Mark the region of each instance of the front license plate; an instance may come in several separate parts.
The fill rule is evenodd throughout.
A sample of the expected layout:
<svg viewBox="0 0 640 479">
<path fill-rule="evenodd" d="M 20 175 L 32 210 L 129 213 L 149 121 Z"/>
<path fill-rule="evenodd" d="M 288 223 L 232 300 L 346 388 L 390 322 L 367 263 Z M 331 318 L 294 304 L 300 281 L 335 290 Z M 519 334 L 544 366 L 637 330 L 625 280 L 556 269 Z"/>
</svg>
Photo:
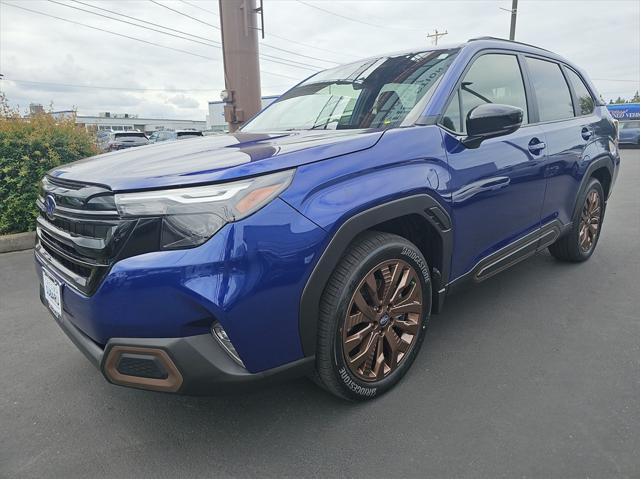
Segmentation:
<svg viewBox="0 0 640 479">
<path fill-rule="evenodd" d="M 50 276 L 44 269 L 42 273 L 43 279 L 43 286 L 45 298 L 50 309 L 57 318 L 61 318 L 62 314 L 62 305 L 61 284 L 57 280 Z"/>
</svg>

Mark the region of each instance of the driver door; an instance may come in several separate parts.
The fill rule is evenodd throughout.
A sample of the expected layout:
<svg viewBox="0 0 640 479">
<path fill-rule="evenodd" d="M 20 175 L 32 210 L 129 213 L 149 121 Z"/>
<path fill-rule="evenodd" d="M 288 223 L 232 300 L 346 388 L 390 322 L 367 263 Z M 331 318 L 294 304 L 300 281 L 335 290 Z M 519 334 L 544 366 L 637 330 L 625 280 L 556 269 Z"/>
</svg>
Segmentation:
<svg viewBox="0 0 640 479">
<path fill-rule="evenodd" d="M 452 280 L 470 271 L 485 257 L 539 228 L 546 181 L 542 172 L 545 156 L 545 143 L 541 129 L 528 123 L 527 97 L 518 55 L 505 53 L 486 53 L 474 59 L 464 75 L 446 110 L 440 125 L 443 129 L 444 139 L 451 175 L 447 190 L 450 195 L 454 228 L 454 255 L 452 261 Z M 477 148 L 467 148 L 459 141 L 466 133 L 465 119 L 470 110 L 483 103 L 507 104 L 524 109 L 523 126 L 512 134 L 486 140 Z"/>
</svg>

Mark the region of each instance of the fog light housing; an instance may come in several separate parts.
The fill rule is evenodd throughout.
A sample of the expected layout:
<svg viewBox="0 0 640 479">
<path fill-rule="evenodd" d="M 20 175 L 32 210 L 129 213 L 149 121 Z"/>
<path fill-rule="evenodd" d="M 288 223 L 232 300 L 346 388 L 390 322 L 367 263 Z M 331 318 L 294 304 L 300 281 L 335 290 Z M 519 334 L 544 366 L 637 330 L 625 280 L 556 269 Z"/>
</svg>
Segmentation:
<svg viewBox="0 0 640 479">
<path fill-rule="evenodd" d="M 240 358 L 228 336 L 226 332 L 220 323 L 216 321 L 213 324 L 211 330 L 212 335 L 223 348 L 236 363 L 245 368 L 244 364 Z"/>
<path fill-rule="evenodd" d="M 108 380 L 115 384 L 126 386 L 159 391 L 174 392 L 179 390 L 183 381 L 183 377 L 171 358 L 164 350 L 156 348 L 135 346 L 115 345 L 109 349 L 108 354 L 103 367 L 103 371 Z"/>
</svg>

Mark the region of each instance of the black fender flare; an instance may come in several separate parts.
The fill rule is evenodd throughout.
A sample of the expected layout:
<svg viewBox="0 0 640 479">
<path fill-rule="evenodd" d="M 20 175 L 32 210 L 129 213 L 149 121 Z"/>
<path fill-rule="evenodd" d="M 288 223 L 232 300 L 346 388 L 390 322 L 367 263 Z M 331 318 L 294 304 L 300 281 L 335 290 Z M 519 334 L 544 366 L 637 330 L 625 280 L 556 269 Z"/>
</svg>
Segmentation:
<svg viewBox="0 0 640 479">
<path fill-rule="evenodd" d="M 575 218 L 577 212 L 582 206 L 580 199 L 582 199 L 590 179 L 595 171 L 604 167 L 608 171 L 611 178 L 611 188 L 608 195 L 610 195 L 616 176 L 615 178 L 614 160 L 610 156 L 606 155 L 607 156 L 602 156 L 591 161 L 586 170 L 582 178 L 578 191 L 572 213 L 572 218 Z M 605 198 L 605 204 L 608 199 L 609 198 Z"/>
<path fill-rule="evenodd" d="M 428 194 L 418 194 L 384 203 L 361 212 L 347 219 L 336 231 L 315 266 L 307 281 L 301 297 L 299 313 L 299 329 L 302 348 L 305 356 L 315 355 L 317 327 L 320 300 L 326 284 L 347 248 L 357 235 L 380 223 L 411 214 L 418 214 L 428 221 L 439 235 L 442 241 L 442 266 L 437 275 L 433 275 L 434 289 L 444 299 L 444 286 L 448 281 L 453 238 L 452 223 L 449 215 L 437 200 Z"/>
</svg>

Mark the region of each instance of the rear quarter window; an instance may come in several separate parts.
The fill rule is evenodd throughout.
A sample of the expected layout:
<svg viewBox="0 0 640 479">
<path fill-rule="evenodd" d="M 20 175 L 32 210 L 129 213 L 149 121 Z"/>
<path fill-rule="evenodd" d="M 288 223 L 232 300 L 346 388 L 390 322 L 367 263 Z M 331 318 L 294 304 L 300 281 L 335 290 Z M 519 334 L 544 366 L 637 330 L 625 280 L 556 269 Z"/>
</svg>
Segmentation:
<svg viewBox="0 0 640 479">
<path fill-rule="evenodd" d="M 577 101 L 577 115 L 588 115 L 594 111 L 595 102 L 588 89 L 577 73 L 572 70 L 567 68 L 565 71 L 567 72 L 567 76 L 574 90 Z"/>
</svg>

